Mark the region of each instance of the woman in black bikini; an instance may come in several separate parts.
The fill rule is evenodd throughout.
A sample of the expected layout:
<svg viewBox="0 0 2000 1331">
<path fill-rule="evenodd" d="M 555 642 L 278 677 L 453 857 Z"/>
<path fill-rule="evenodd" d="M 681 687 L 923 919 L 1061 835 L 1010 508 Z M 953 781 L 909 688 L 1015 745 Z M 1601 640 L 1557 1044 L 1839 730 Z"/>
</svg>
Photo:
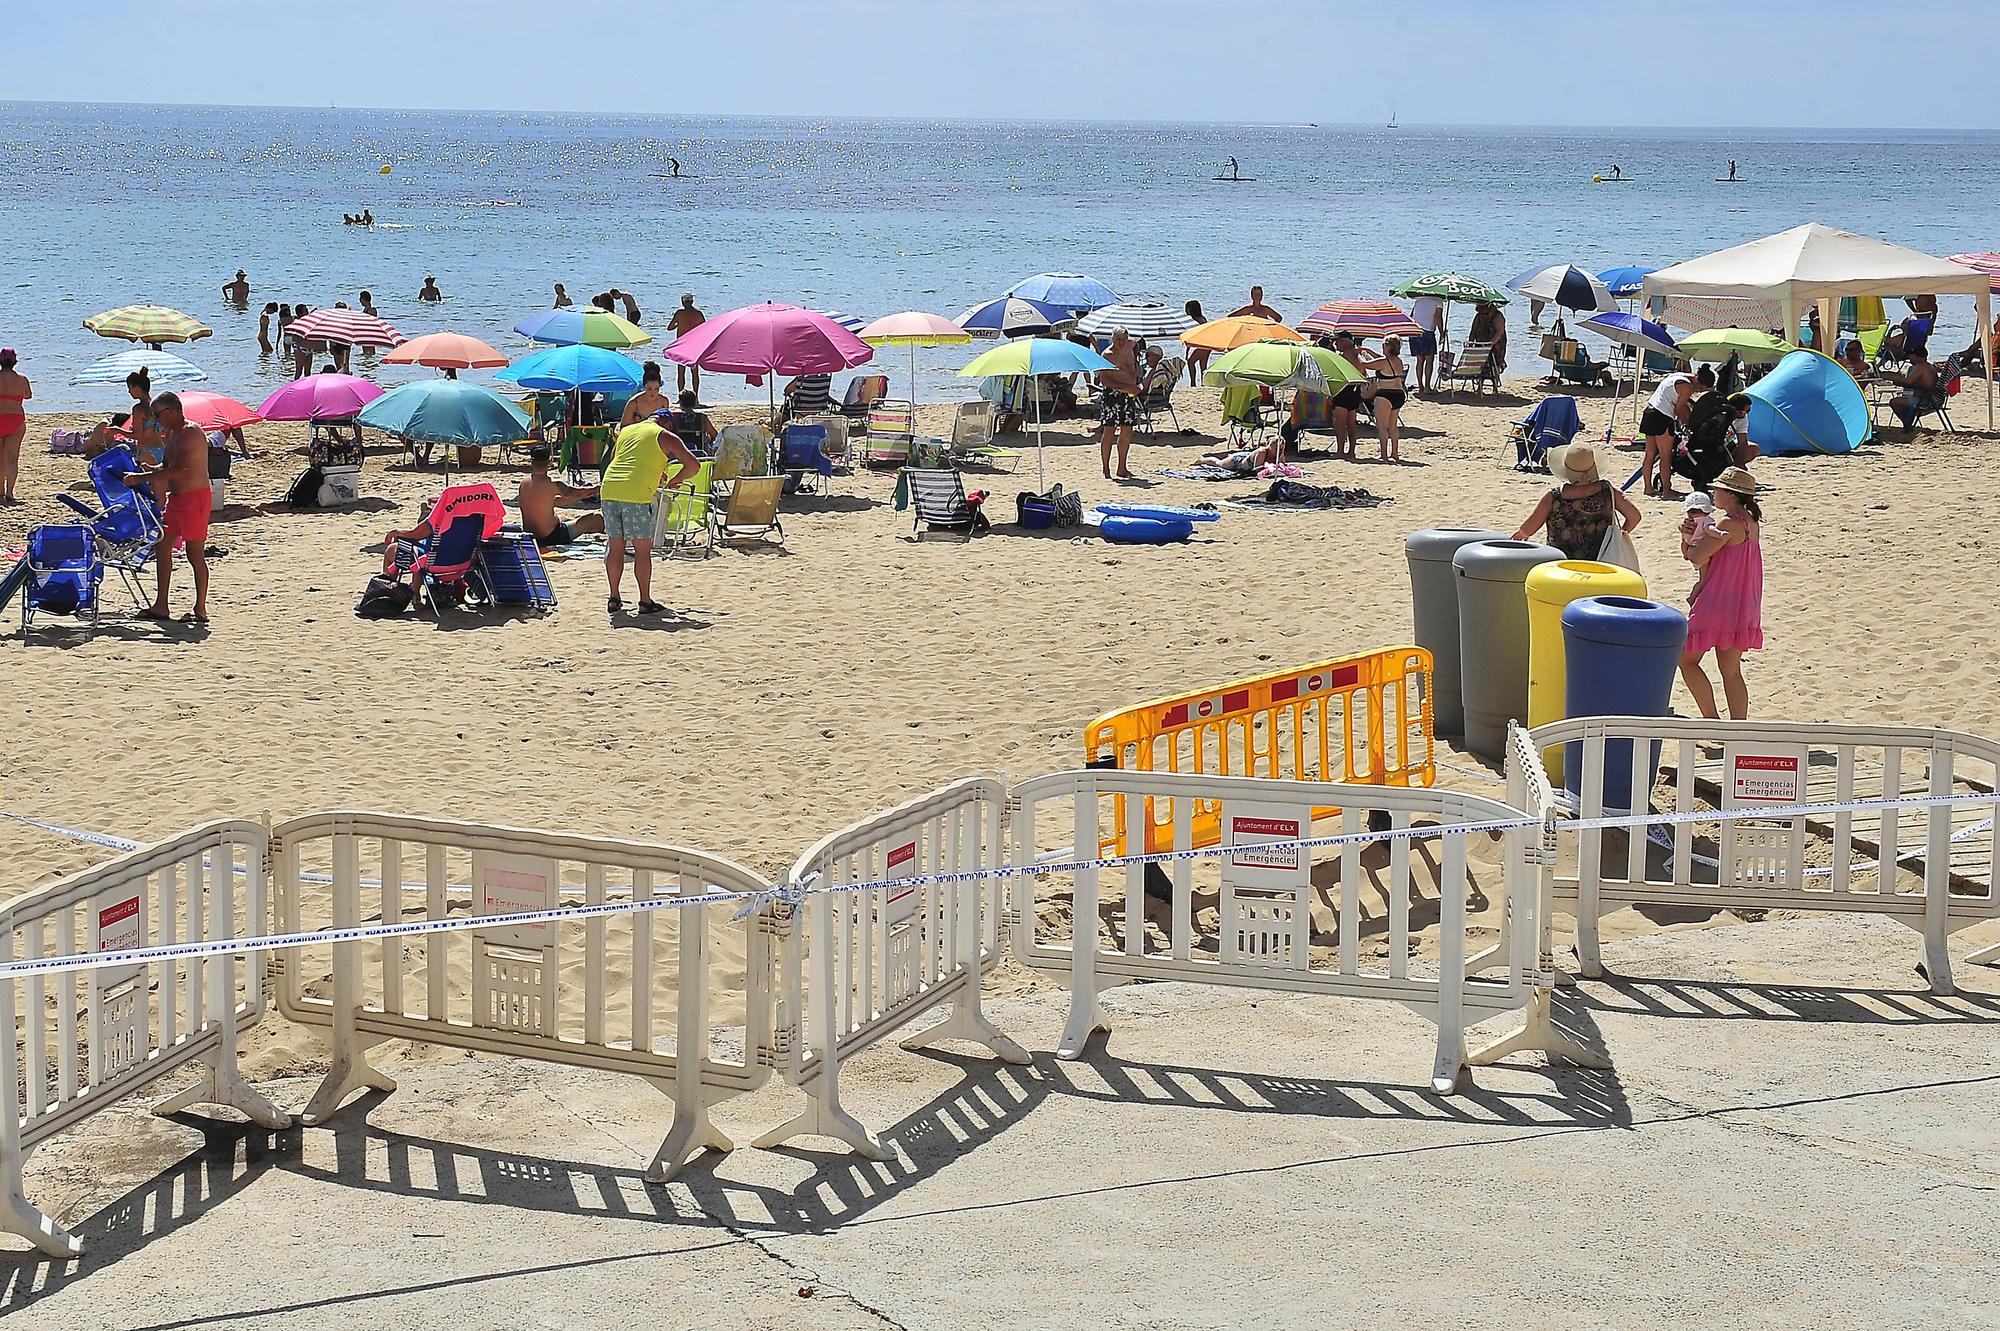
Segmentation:
<svg viewBox="0 0 2000 1331">
<path fill-rule="evenodd" d="M 1400 358 L 1401 337 L 1391 336 L 1384 340 L 1382 353 L 1369 359 L 1364 368 L 1370 375 L 1372 392 L 1365 395 L 1376 429 L 1380 459 L 1400 462 L 1400 412 L 1406 402 L 1405 367 Z"/>
</svg>

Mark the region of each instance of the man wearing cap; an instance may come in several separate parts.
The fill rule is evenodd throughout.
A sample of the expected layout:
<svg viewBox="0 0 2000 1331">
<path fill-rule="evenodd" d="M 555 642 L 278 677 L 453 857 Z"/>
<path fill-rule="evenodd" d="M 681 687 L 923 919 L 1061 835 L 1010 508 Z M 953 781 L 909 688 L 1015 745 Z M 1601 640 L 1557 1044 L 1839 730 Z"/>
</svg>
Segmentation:
<svg viewBox="0 0 2000 1331">
<path fill-rule="evenodd" d="M 247 302 L 251 293 L 251 285 L 248 281 L 246 271 L 240 268 L 235 273 L 233 280 L 223 285 L 222 292 L 227 300 L 233 304 L 240 306 Z"/>
<path fill-rule="evenodd" d="M 672 413 L 663 411 L 618 433 L 600 485 L 604 531 L 609 539 L 605 562 L 609 591 L 606 610 L 615 615 L 624 609 L 621 597 L 626 545 L 631 545 L 641 614 L 657 614 L 665 610 L 651 596 L 651 555 L 655 518 L 654 502 L 670 459 L 675 463 L 671 474 L 665 476 L 665 489 L 676 489 L 699 469 L 696 459 L 667 425 Z"/>
</svg>

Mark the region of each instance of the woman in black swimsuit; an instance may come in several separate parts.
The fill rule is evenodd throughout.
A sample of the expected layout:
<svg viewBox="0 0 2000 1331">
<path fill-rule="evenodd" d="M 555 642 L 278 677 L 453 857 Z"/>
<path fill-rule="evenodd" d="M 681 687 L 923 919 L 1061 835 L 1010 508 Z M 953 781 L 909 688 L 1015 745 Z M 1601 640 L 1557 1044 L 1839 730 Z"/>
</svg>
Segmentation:
<svg viewBox="0 0 2000 1331">
<path fill-rule="evenodd" d="M 1381 460 L 1400 461 L 1400 412 L 1406 400 L 1405 367 L 1400 358 L 1401 337 L 1391 336 L 1384 340 L 1382 353 L 1370 359 L 1364 368 L 1370 373 L 1372 391 L 1366 398 L 1377 432 Z"/>
</svg>

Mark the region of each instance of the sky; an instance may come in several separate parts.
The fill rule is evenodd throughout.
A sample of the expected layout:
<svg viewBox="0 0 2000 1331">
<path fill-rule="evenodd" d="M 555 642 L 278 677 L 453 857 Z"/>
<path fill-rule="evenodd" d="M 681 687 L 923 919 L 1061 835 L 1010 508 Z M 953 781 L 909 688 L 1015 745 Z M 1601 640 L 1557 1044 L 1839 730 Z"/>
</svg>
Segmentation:
<svg viewBox="0 0 2000 1331">
<path fill-rule="evenodd" d="M 1916 12 L 1882 0 L 1195 0 L 548 0 L 344 0 L 325 6 L 242 0 L 94 0 L 9 6 L 0 99 L 694 114 L 1373 123 L 1394 111 L 1403 124 L 1570 124 L 1584 126 L 2000 128 L 2000 100 L 1989 95 L 1991 63 L 2000 47 L 2000 2 L 1937 0 Z"/>
</svg>

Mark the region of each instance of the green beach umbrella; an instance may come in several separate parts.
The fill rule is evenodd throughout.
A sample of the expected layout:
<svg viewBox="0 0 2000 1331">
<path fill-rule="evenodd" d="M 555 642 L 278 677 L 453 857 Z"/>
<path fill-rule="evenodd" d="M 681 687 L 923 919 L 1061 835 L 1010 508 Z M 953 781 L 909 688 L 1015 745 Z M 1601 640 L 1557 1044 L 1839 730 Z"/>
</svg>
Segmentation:
<svg viewBox="0 0 2000 1331">
<path fill-rule="evenodd" d="M 958 372 L 960 377 L 1026 377 L 1054 373 L 1091 373 L 1112 367 L 1112 362 L 1089 348 L 1062 339 L 1042 338 L 1024 338 L 1006 343 L 976 357 Z M 1039 397 L 1030 387 L 1029 397 L 1035 408 L 1038 490 L 1044 483 L 1042 424 L 1039 413 Z"/>
<path fill-rule="evenodd" d="M 1430 297 L 1449 302 L 1507 304 L 1510 297 L 1506 291 L 1478 279 L 1454 272 L 1422 274 L 1392 287 L 1389 294 L 1407 298 Z"/>
<path fill-rule="evenodd" d="M 1717 328 L 1690 333 L 1677 341 L 1677 352 L 1690 360 L 1719 362 L 1727 360 L 1732 352 L 1739 354 L 1745 363 L 1761 363 L 1776 362 L 1797 348 L 1779 336 L 1766 332 L 1733 328 Z"/>
<path fill-rule="evenodd" d="M 1332 393 L 1364 377 L 1353 364 L 1335 352 L 1305 343 L 1267 340 L 1247 344 L 1218 357 L 1208 366 L 1202 381 L 1205 386 L 1219 386 L 1240 380 L 1271 386 L 1308 387 L 1311 391 Z"/>
</svg>

